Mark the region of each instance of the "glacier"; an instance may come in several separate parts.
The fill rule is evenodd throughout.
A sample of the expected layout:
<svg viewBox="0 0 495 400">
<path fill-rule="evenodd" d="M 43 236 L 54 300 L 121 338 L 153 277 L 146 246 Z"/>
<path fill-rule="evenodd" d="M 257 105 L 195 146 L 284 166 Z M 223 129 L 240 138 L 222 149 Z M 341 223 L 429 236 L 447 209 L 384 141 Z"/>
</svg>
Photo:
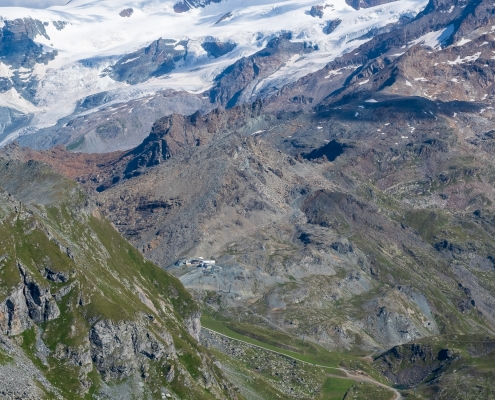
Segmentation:
<svg viewBox="0 0 495 400">
<path fill-rule="evenodd" d="M 54 6 L 47 9 L 33 9 L 18 7 L 0 7 L 0 27 L 7 21 L 23 18 L 32 18 L 44 24 L 46 35 L 38 34 L 32 40 L 46 52 L 56 51 L 55 59 L 16 71 L 24 82 L 31 82 L 32 98 L 23 98 L 23 92 L 15 93 L 10 89 L 0 93 L 0 107 L 5 107 L 32 116 L 28 125 L 5 134 L 0 133 L 0 145 L 4 145 L 20 136 L 54 125 L 62 118 L 74 113 L 78 104 L 86 97 L 103 91 L 111 93 L 114 103 L 140 98 L 168 89 L 199 94 L 210 88 L 218 75 L 240 58 L 249 56 L 264 48 L 271 39 L 287 32 L 292 32 L 292 41 L 307 43 L 318 50 L 310 53 L 292 57 L 280 70 L 265 78 L 253 88 L 252 98 L 263 95 L 269 87 L 281 87 L 323 67 L 329 62 L 343 54 L 352 51 L 371 38 L 366 33 L 399 21 L 404 16 L 413 17 L 426 6 L 428 0 L 401 0 L 378 6 L 356 10 L 342 0 L 319 1 L 311 0 L 255 0 L 248 2 L 240 0 L 224 0 L 217 2 L 195 2 L 185 13 L 173 10 L 178 1 L 158 0 L 126 1 L 116 0 L 74 0 L 63 6 Z M 175 50 L 182 50 L 186 42 L 185 56 L 170 72 L 133 84 L 116 80 L 107 71 L 127 55 L 138 51 L 161 38 L 177 44 Z M 215 41 L 235 45 L 231 51 L 217 58 L 213 57 L 205 50 L 204 42 Z M 0 79 L 12 80 L 15 67 L 0 63 Z M 325 11 L 320 19 L 310 15 L 311 7 L 321 5 Z M 342 21 L 331 33 L 325 33 L 329 22 L 337 19 Z M 129 58 L 127 66 L 135 60 Z"/>
</svg>

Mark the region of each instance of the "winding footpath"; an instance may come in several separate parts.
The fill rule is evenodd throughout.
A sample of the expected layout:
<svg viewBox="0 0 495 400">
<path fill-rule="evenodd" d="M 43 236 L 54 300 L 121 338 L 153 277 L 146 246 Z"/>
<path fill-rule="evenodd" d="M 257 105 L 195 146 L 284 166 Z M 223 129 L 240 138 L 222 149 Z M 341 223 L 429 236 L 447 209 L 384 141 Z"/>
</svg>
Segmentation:
<svg viewBox="0 0 495 400">
<path fill-rule="evenodd" d="M 382 387 L 391 391 L 394 393 L 394 400 L 402 400 L 403 398 L 401 394 L 398 390 L 387 385 L 377 381 L 367 375 L 355 374 L 344 368 L 340 367 L 333 367 L 307 362 L 281 352 L 250 343 L 240 339 L 233 338 L 229 336 L 208 328 L 202 327 L 200 328 L 210 332 L 234 341 L 240 342 L 246 345 L 257 348 L 267 351 L 295 360 L 304 364 L 310 365 L 316 367 L 341 371 L 346 375 L 344 376 L 340 375 L 328 374 L 328 376 L 343 379 L 353 380 L 353 381 L 370 383 L 371 384 Z"/>
</svg>

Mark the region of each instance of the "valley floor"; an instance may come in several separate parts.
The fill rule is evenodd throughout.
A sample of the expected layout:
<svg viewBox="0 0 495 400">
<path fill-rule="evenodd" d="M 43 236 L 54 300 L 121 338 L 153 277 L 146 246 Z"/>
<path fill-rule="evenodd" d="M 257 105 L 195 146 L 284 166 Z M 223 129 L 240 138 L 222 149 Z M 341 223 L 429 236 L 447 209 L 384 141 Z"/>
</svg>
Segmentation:
<svg viewBox="0 0 495 400">
<path fill-rule="evenodd" d="M 237 346 L 247 346 L 255 351 L 269 352 L 276 359 L 283 358 L 290 362 L 301 363 L 306 367 L 312 367 L 313 369 L 326 371 L 323 375 L 324 379 L 319 392 L 308 398 L 345 399 L 352 394 L 354 399 L 362 397 L 355 395 L 357 385 L 371 385 L 371 392 L 376 392 L 380 399 L 398 400 L 403 398 L 398 390 L 373 378 L 359 369 L 349 369 L 341 367 L 336 367 L 334 361 L 321 364 L 309 361 L 314 359 L 301 354 L 278 348 L 274 346 L 238 333 L 231 330 L 226 326 L 209 318 L 204 318 L 202 323 L 213 328 L 202 326 L 202 341 L 218 352 L 232 356 L 227 353 Z M 240 392 L 250 398 L 254 393 L 246 383 L 242 384 L 242 377 L 250 379 L 246 375 L 235 370 L 244 368 L 240 365 L 236 367 L 231 358 L 220 357 L 230 366 L 225 371 L 230 380 L 240 386 Z M 366 391 L 366 399 L 371 399 L 370 392 Z M 264 398 L 257 395 L 253 398 Z M 228 341 L 227 352 L 225 346 Z M 298 395 L 297 398 L 305 398 Z M 218 343 L 223 341 L 223 345 Z"/>
</svg>

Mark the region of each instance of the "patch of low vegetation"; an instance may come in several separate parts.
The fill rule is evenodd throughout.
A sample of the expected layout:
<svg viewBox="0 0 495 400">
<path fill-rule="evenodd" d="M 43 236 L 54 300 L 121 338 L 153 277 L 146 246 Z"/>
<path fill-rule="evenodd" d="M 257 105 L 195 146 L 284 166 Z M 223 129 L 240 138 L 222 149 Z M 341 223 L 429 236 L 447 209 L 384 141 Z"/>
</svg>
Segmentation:
<svg viewBox="0 0 495 400">
<path fill-rule="evenodd" d="M 277 352 L 287 355 L 308 363 L 317 364 L 329 367 L 338 368 L 340 362 L 345 359 L 354 358 L 350 355 L 341 353 L 331 352 L 318 345 L 300 339 L 296 339 L 284 333 L 271 330 L 269 331 L 257 326 L 224 320 L 217 320 L 205 313 L 203 313 L 201 320 L 203 326 L 232 338 L 240 340 Z M 339 374 L 339 370 L 334 370 L 335 374 Z"/>
<path fill-rule="evenodd" d="M 3 365 L 8 363 L 12 361 L 13 359 L 7 353 L 0 349 L 0 365 Z"/>
<path fill-rule="evenodd" d="M 73 142 L 69 144 L 66 148 L 68 151 L 72 151 L 76 150 L 83 145 L 85 141 L 85 137 L 83 135 L 82 137 Z"/>
<path fill-rule="evenodd" d="M 383 387 L 378 386 L 363 382 L 359 382 L 352 385 L 342 398 L 344 400 L 391 400 L 396 398 L 395 394 L 390 390 Z"/>
<path fill-rule="evenodd" d="M 329 377 L 331 378 L 327 378 L 322 386 L 320 393 L 316 397 L 317 400 L 342 400 L 346 394 L 353 386 L 355 382 L 351 380 L 347 379 L 342 379 L 334 377 Z"/>
</svg>

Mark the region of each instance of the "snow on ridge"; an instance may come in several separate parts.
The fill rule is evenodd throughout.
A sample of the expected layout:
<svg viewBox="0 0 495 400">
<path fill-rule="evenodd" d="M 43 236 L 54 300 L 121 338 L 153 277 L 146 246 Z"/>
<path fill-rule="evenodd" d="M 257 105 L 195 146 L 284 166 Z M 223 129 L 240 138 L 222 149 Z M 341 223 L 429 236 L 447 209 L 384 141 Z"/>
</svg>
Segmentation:
<svg viewBox="0 0 495 400">
<path fill-rule="evenodd" d="M 419 12 L 426 4 L 427 0 L 406 0 L 376 7 L 355 11 L 342 0 L 333 1 L 334 9 L 324 20 L 316 19 L 306 13 L 312 6 L 320 4 L 322 0 L 252 0 L 248 3 L 244 0 L 225 0 L 219 3 L 213 3 L 204 8 L 192 9 L 186 13 L 177 14 L 172 9 L 177 0 L 145 0 L 141 1 L 99 0 L 74 0 L 65 6 L 54 6 L 44 10 L 37 10 L 35 15 L 31 10 L 18 7 L 0 7 L 0 14 L 6 19 L 13 19 L 30 15 L 44 22 L 59 21 L 66 21 L 72 24 L 59 31 L 51 24 L 46 27 L 50 40 L 40 37 L 36 37 L 39 43 L 59 51 L 59 58 L 64 58 L 69 62 L 97 55 L 101 57 L 128 53 L 146 45 L 159 38 L 198 38 L 209 36 L 222 40 L 230 39 L 237 42 L 242 46 L 252 44 L 261 35 L 267 37 L 282 31 L 292 31 L 296 40 L 310 40 L 324 48 L 335 47 L 335 40 L 347 39 L 364 34 L 371 29 L 397 20 L 399 15 L 410 11 Z M 329 35 L 322 33 L 326 20 L 338 18 L 344 21 L 336 31 Z M 221 16 L 234 11 L 235 16 L 219 25 L 215 24 Z M 133 8 L 133 14 L 127 18 L 120 17 L 119 12 L 126 8 Z"/>
<path fill-rule="evenodd" d="M 408 44 L 411 46 L 419 43 L 425 46 L 427 46 L 437 50 L 440 49 L 444 42 L 447 41 L 454 32 L 454 25 L 452 24 L 441 30 L 429 32 Z"/>
<path fill-rule="evenodd" d="M 0 107 L 12 108 L 24 113 L 36 113 L 41 111 L 38 108 L 28 101 L 21 97 L 15 88 L 11 88 L 0 96 Z"/>
<path fill-rule="evenodd" d="M 305 41 L 320 49 L 302 57 L 293 57 L 283 68 L 257 85 L 253 96 L 272 87 L 280 87 L 301 77 L 322 68 L 333 59 L 356 48 L 367 40 L 350 40 L 371 30 L 397 21 L 401 15 L 418 13 L 427 4 L 427 0 L 403 0 L 356 11 L 343 0 L 331 0 L 334 9 L 326 11 L 322 20 L 308 15 L 311 6 L 321 4 L 321 0 L 226 0 L 182 13 L 175 13 L 173 7 L 177 0 L 73 0 L 66 5 L 34 10 L 20 7 L 0 7 L 0 15 L 5 19 L 32 17 L 50 24 L 45 28 L 50 39 L 38 35 L 34 40 L 48 50 L 58 50 L 58 56 L 46 65 L 36 65 L 31 74 L 40 80 L 36 99 L 46 113 L 35 118 L 41 126 L 48 126 L 63 116 L 73 112 L 76 102 L 89 95 L 105 90 L 127 90 L 129 85 L 115 81 L 101 72 L 121 57 L 146 46 L 160 38 L 187 42 L 188 55 L 184 63 L 168 75 L 135 86 L 136 91 L 175 89 L 199 93 L 210 88 L 216 75 L 240 58 L 248 56 L 260 50 L 272 38 L 283 32 L 292 31 L 294 41 Z M 217 59 L 208 58 L 200 45 L 208 38 L 237 44 L 236 49 Z M 328 21 L 337 18 L 343 21 L 335 31 L 327 36 L 323 31 Z M 133 8 L 133 14 L 123 19 L 119 14 L 122 9 Z M 60 30 L 56 29 L 53 21 L 64 21 L 70 23 Z M 11 73 L 8 67 L 0 66 L 0 75 Z M 216 25 L 218 19 L 230 12 L 231 17 Z"/>
</svg>

